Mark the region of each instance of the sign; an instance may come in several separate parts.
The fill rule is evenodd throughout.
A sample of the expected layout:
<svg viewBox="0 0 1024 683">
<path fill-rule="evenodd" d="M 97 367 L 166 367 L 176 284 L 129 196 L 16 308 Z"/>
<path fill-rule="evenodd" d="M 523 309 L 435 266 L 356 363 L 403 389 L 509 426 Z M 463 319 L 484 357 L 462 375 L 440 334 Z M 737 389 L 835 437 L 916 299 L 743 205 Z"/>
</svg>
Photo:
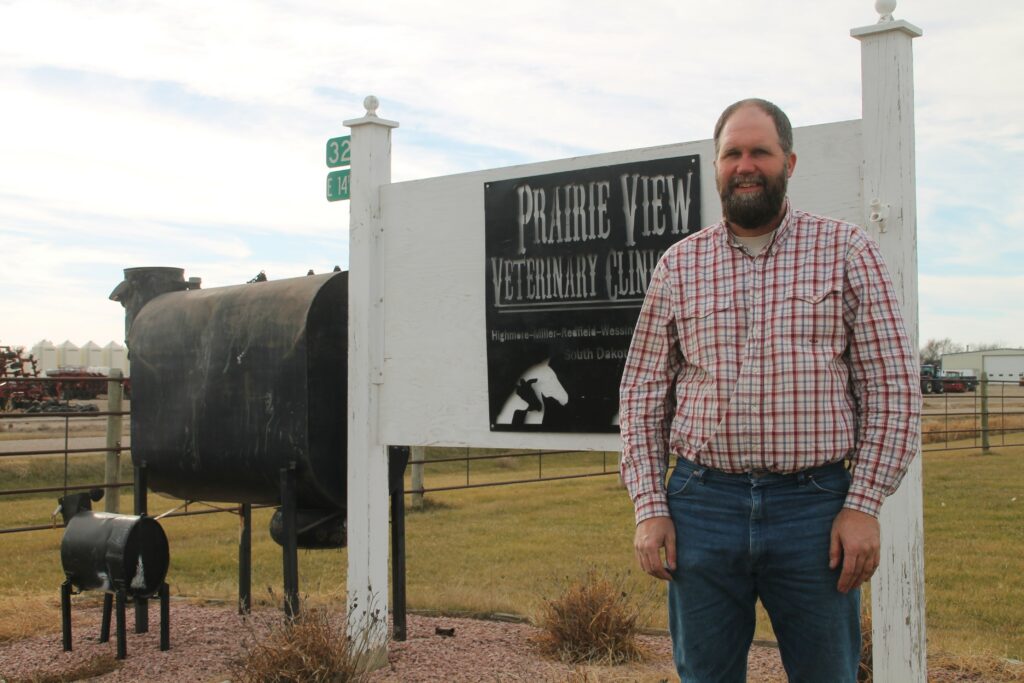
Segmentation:
<svg viewBox="0 0 1024 683">
<path fill-rule="evenodd" d="M 485 183 L 485 270 L 489 413 L 491 431 L 618 432 L 618 387 L 632 335 L 651 275 L 662 254 L 674 243 L 700 228 L 700 157 L 693 155 Z"/>
<path fill-rule="evenodd" d="M 326 163 L 329 168 L 334 168 L 351 165 L 351 136 L 343 136 L 329 139 L 326 144 Z"/>
<path fill-rule="evenodd" d="M 330 172 L 327 177 L 326 192 L 327 201 L 349 200 L 350 196 L 350 168 L 338 171 Z"/>
</svg>

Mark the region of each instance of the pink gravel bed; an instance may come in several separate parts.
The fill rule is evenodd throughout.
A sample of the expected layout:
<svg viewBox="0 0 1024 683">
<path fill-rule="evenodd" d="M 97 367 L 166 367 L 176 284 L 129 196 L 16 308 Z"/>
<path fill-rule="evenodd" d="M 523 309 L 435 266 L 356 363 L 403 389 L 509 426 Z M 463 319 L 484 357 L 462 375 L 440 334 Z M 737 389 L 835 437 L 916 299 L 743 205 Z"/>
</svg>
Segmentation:
<svg viewBox="0 0 1024 683">
<path fill-rule="evenodd" d="M 674 680 L 669 639 L 664 636 L 644 636 L 642 640 L 651 654 L 647 662 L 630 666 L 578 668 L 540 657 L 530 638 L 537 630 L 528 624 L 461 618 L 408 615 L 408 640 L 389 644 L 388 664 L 370 675 L 372 682 L 481 681 L 557 681 L 584 680 L 582 673 L 588 672 L 599 681 Z M 171 650 L 159 651 L 159 610 L 151 604 L 149 633 L 134 634 L 134 614 L 128 609 L 127 657 L 115 671 L 90 680 L 112 683 L 146 681 L 154 683 L 177 681 L 218 682 L 228 680 L 228 662 L 242 653 L 242 640 L 263 629 L 243 620 L 231 606 L 194 604 L 184 600 L 172 600 L 170 616 Z M 0 681 L 14 681 L 67 672 L 100 655 L 114 656 L 115 648 L 113 633 L 109 643 L 98 643 L 101 612 L 99 605 L 73 607 L 73 652 L 63 652 L 58 622 L 53 632 L 0 644 Z M 751 681 L 784 681 L 776 649 L 755 647 L 751 655 Z M 258 615 L 257 622 L 277 616 L 269 610 Z M 437 629 L 454 634 L 450 636 L 438 635 Z"/>
</svg>

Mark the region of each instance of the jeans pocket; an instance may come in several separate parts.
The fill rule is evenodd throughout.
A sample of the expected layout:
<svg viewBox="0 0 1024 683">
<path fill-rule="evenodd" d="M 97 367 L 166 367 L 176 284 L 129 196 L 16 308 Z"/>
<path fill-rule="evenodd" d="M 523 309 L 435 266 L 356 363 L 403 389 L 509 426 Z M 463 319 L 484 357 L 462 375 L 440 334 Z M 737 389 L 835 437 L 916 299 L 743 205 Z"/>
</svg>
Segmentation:
<svg viewBox="0 0 1024 683">
<path fill-rule="evenodd" d="M 676 471 L 670 479 L 667 494 L 668 498 L 680 496 L 687 490 L 690 484 L 695 478 L 695 472 L 690 472 L 682 482 L 681 484 L 676 483 L 682 478 L 683 473 Z M 679 473 L 679 477 L 675 476 Z"/>
<path fill-rule="evenodd" d="M 847 470 L 843 470 L 835 474 L 817 475 L 810 475 L 808 478 L 809 483 L 817 490 L 824 493 L 845 497 L 848 491 L 850 483 L 850 476 Z"/>
</svg>

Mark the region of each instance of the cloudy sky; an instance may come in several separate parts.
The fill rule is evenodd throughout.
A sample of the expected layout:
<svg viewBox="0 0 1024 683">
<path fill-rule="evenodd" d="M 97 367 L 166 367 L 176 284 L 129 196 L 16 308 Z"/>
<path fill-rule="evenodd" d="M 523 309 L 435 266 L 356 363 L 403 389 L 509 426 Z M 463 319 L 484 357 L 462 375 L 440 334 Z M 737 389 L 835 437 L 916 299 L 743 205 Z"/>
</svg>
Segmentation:
<svg viewBox="0 0 1024 683">
<path fill-rule="evenodd" d="M 798 126 L 860 117 L 860 44 L 848 31 L 877 21 L 871 0 L 737 0 L 727 3 L 687 0 L 521 0 L 511 3 L 405 1 L 362 3 L 319 0 L 137 0 L 0 0 L 0 343 L 30 346 L 40 340 L 105 343 L 123 338 L 123 310 L 107 298 L 127 266 L 181 266 L 206 287 L 242 283 L 263 269 L 272 280 L 347 266 L 347 203 L 325 201 L 325 140 L 347 132 L 341 121 L 363 115 L 362 99 L 371 92 L 381 99 L 380 115 L 401 122 L 393 137 L 393 179 L 405 180 L 514 164 L 708 138 L 716 115 L 731 101 L 754 94 L 779 102 Z M 1024 3 L 1013 0 L 901 0 L 894 14 L 925 30 L 915 42 L 921 339 L 950 337 L 956 342 L 1024 346 L 1024 193 L 1016 189 L 1024 172 Z"/>
</svg>

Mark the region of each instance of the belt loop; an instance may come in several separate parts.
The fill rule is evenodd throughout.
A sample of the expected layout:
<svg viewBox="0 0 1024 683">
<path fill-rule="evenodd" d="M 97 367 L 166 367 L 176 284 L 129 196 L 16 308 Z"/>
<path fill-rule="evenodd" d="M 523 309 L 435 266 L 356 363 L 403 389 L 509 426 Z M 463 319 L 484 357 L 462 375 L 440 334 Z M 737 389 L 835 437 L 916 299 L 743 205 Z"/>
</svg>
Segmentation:
<svg viewBox="0 0 1024 683">
<path fill-rule="evenodd" d="M 707 469 L 703 467 L 700 467 L 694 471 L 694 475 L 697 479 L 700 484 L 704 484 L 705 483 L 704 479 L 707 472 Z"/>
<path fill-rule="evenodd" d="M 803 470 L 796 473 L 797 482 L 799 486 L 805 486 L 807 483 L 810 476 L 806 470 Z"/>
</svg>

